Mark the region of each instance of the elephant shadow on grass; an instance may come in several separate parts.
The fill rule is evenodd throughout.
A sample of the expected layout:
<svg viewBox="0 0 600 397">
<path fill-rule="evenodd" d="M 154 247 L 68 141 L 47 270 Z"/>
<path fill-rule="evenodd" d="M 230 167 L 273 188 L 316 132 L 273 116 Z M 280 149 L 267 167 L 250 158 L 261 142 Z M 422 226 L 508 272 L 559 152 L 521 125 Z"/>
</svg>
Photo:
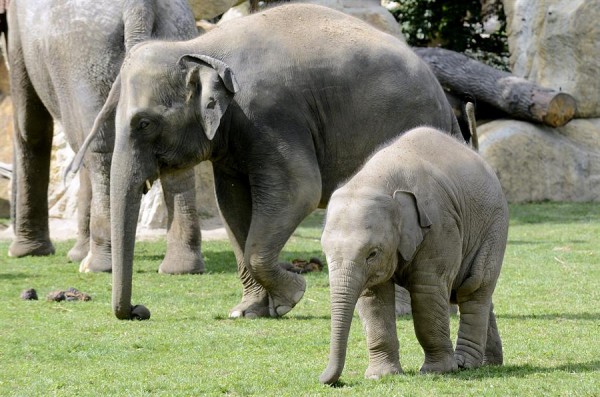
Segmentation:
<svg viewBox="0 0 600 397">
<path fill-rule="evenodd" d="M 500 378 L 513 377 L 517 378 L 530 376 L 534 374 L 562 372 L 573 373 L 581 373 L 596 372 L 600 371 L 600 360 L 595 360 L 579 363 L 567 363 L 554 366 L 543 366 L 526 364 L 516 365 L 490 366 L 481 367 L 474 370 L 462 371 L 446 375 L 439 376 L 450 376 L 459 379 L 466 379 L 473 380 L 491 378 Z"/>
<path fill-rule="evenodd" d="M 509 314 L 502 314 L 496 315 L 497 319 L 505 319 L 528 320 L 566 320 L 589 321 L 600 321 L 600 313 L 590 312 L 583 312 L 579 313 L 557 313 L 535 314 L 536 313 L 528 314 L 521 314 L 517 315 Z"/>
<path fill-rule="evenodd" d="M 578 363 L 569 363 L 546 367 L 537 365 L 524 364 L 520 365 L 485 366 L 475 369 L 461 371 L 443 374 L 429 374 L 425 376 L 443 379 L 452 378 L 466 380 L 478 380 L 494 378 L 505 378 L 509 377 L 518 378 L 522 378 L 536 374 L 561 372 L 572 373 L 588 373 L 600 371 L 600 360 L 595 360 L 591 361 Z M 338 381 L 330 386 L 334 388 L 350 388 L 358 385 L 358 382 L 348 382 Z M 404 370 L 404 375 L 413 376 L 419 376 L 418 370 Z"/>
</svg>

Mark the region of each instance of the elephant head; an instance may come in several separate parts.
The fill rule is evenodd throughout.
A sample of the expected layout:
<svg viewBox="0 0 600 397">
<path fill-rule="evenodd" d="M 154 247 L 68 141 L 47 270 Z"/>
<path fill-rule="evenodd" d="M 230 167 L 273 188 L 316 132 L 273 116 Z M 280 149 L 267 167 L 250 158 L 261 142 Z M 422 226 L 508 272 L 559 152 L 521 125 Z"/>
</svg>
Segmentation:
<svg viewBox="0 0 600 397">
<path fill-rule="evenodd" d="M 412 260 L 431 223 L 425 212 L 421 210 L 414 195 L 410 192 L 396 191 L 393 195 L 385 194 L 363 187 L 354 192 L 352 187 L 347 185 L 334 193 L 328 207 L 325 226 L 321 242 L 328 261 L 330 281 L 331 311 L 331 333 L 329 365 L 320 377 L 321 382 L 331 384 L 338 380 L 344 366 L 348 335 L 355 307 L 359 297 L 365 289 L 389 280 L 395 272 L 399 262 L 399 254 L 405 262 Z"/>
<path fill-rule="evenodd" d="M 208 158 L 216 139 L 217 131 L 238 87 L 235 77 L 229 67 L 219 60 L 200 54 L 177 54 L 175 45 L 165 46 L 160 41 L 136 45 L 126 60 L 106 102 L 95 123 L 94 128 L 83 145 L 70 168 L 76 170 L 79 166 L 84 153 L 99 131 L 98 126 L 116 110 L 116 134 L 110 174 L 111 222 L 113 278 L 113 309 L 119 319 L 132 319 L 131 292 L 133 257 L 136 229 L 141 197 L 149 181 L 153 181 L 162 173 L 176 173 L 182 169 L 186 169 Z"/>
</svg>

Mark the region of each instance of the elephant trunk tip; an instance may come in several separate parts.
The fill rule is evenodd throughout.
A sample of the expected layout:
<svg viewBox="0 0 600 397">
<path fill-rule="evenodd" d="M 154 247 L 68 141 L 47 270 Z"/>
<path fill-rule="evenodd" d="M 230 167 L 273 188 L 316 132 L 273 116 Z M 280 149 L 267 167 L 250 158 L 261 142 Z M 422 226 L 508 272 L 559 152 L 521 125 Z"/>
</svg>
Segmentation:
<svg viewBox="0 0 600 397">
<path fill-rule="evenodd" d="M 136 306 L 127 305 L 127 307 L 122 306 L 118 306 L 114 308 L 114 313 L 117 318 L 121 320 L 147 320 L 151 318 L 151 314 L 148 308 L 143 305 L 134 305 Z"/>
<path fill-rule="evenodd" d="M 326 369 L 320 376 L 319 381 L 324 384 L 331 385 L 335 384 L 339 379 L 342 371 L 341 368 L 336 368 L 331 365 L 329 365 Z"/>
</svg>

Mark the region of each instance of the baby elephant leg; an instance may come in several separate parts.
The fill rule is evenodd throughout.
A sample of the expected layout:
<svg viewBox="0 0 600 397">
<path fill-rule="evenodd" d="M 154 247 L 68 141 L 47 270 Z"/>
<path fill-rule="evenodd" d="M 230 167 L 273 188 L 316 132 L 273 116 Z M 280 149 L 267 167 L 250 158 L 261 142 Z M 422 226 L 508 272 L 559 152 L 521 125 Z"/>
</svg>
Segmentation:
<svg viewBox="0 0 600 397">
<path fill-rule="evenodd" d="M 493 303 L 490 308 L 487 332 L 487 337 L 485 350 L 483 363 L 486 365 L 503 365 L 503 351 L 501 339 L 497 328 L 495 316 L 493 310 Z"/>
<path fill-rule="evenodd" d="M 417 271 L 412 274 L 412 279 L 409 288 L 411 295 L 411 300 L 413 319 L 416 336 L 425 353 L 425 359 L 420 373 L 444 373 L 458 370 L 454 357 L 452 343 L 450 339 L 449 289 L 444 278 L 432 272 Z M 430 268 L 433 264 L 425 264 L 423 268 Z"/>
<path fill-rule="evenodd" d="M 483 244 L 471 267 L 472 275 L 457 289 L 457 296 L 460 312 L 460 321 L 455 352 L 455 358 L 460 368 L 475 368 L 483 365 L 485 356 L 489 355 L 490 364 L 502 362 L 502 348 L 493 313 L 491 299 L 500 270 L 503 251 L 497 247 L 503 247 L 494 238 Z"/>
<path fill-rule="evenodd" d="M 490 302 L 484 299 L 474 299 L 459 303 L 460 315 L 460 321 L 455 352 L 455 358 L 457 363 L 460 368 L 475 368 L 482 365 L 486 343 L 488 325 L 488 321 L 490 310 Z"/>
<path fill-rule="evenodd" d="M 366 333 L 369 356 L 369 365 L 365 373 L 365 378 L 376 379 L 386 375 L 403 373 L 399 361 L 399 345 L 397 336 L 395 308 L 394 285 L 391 280 L 365 290 L 359 299 L 357 305 L 359 315 Z"/>
</svg>

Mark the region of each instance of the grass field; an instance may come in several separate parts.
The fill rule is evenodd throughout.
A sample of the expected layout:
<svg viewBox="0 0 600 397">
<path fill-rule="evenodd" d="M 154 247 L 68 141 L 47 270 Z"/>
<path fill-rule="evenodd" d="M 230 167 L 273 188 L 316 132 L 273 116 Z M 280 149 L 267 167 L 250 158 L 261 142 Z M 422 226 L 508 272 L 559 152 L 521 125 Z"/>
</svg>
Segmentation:
<svg viewBox="0 0 600 397">
<path fill-rule="evenodd" d="M 511 206 L 511 223 L 504 265 L 494 298 L 499 330 L 503 339 L 505 365 L 460 372 L 443 376 L 417 374 L 424 357 L 415 337 L 410 316 L 397 319 L 404 375 L 373 381 L 362 378 L 367 362 L 365 339 L 357 316 L 353 322 L 346 365 L 340 386 L 334 388 L 320 385 L 317 378 L 326 365 L 329 346 L 329 304 L 327 272 L 307 274 L 308 288 L 304 298 L 294 310 L 282 319 L 228 320 L 228 310 L 238 302 L 241 291 L 228 241 L 205 242 L 204 249 L 208 273 L 200 276 L 168 276 L 156 274 L 166 244 L 162 241 L 137 243 L 134 277 L 134 302 L 146 305 L 152 312 L 151 320 L 143 322 L 117 321 L 110 310 L 111 279 L 109 274 L 78 274 L 78 265 L 65 261 L 71 243 L 57 243 L 57 254 L 53 257 L 14 259 L 7 256 L 8 241 L 0 242 L 0 375 L 0 396 L 197 396 L 201 395 L 330 396 L 429 396 L 444 395 L 471 396 L 600 396 L 600 204 L 542 204 Z M 317 212 L 304 222 L 283 251 L 283 259 L 322 257 L 319 241 L 322 214 Z M 93 296 L 90 302 L 49 302 L 44 299 L 49 291 L 75 287 Z M 25 288 L 36 288 L 40 301 L 23 301 L 18 296 Z M 453 339 L 458 317 L 452 317 Z"/>
</svg>

